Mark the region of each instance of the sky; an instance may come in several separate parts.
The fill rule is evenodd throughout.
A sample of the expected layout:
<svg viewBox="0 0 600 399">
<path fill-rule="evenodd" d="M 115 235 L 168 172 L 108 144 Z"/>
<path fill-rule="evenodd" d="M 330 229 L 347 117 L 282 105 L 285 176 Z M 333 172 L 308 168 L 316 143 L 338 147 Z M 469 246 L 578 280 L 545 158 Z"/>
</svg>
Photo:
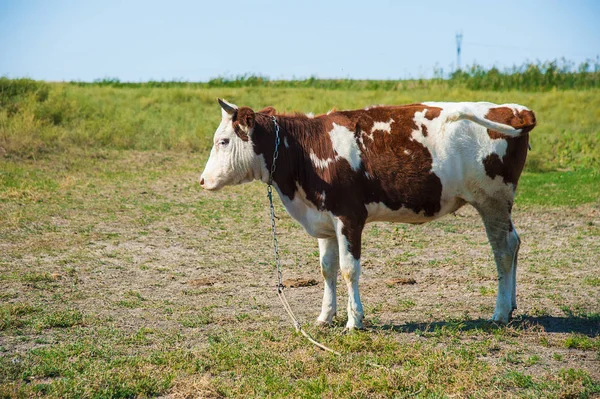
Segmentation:
<svg viewBox="0 0 600 399">
<path fill-rule="evenodd" d="M 434 67 L 450 73 L 456 66 L 456 32 L 463 32 L 461 64 L 504 68 L 530 61 L 547 61 L 563 57 L 577 63 L 600 56 L 600 0 L 502 0 L 354 1 L 231 0 L 209 1 L 175 0 L 0 0 L 0 76 L 21 77 L 52 81 L 91 80 L 116 77 L 122 81 L 173 80 L 206 81 L 212 78 L 252 74 L 277 79 L 307 78 L 400 79 L 432 77 Z"/>
</svg>

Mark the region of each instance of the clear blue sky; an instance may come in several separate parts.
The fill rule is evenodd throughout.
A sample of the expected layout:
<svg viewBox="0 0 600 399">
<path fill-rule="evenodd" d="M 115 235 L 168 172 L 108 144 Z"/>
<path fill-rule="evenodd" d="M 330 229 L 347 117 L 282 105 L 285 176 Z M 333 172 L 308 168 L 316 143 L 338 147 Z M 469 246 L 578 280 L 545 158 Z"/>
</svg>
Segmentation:
<svg viewBox="0 0 600 399">
<path fill-rule="evenodd" d="M 600 0 L 535 0 L 359 1 L 289 1 L 253 1 L 231 0 L 208 1 L 174 0 L 157 1 L 147 0 L 0 0 L 0 75 L 49 80 L 93 80 L 98 78 L 115 77 L 125 81 L 165 80 L 180 79 L 194 81 L 204 81 L 217 76 L 232 76 L 249 73 L 284 79 L 298 77 L 391 79 L 431 76 L 436 65 L 449 73 L 456 61 L 455 32 L 463 31 L 462 64 L 507 67 L 527 61 L 548 60 L 564 57 L 577 63 L 600 56 Z"/>
</svg>

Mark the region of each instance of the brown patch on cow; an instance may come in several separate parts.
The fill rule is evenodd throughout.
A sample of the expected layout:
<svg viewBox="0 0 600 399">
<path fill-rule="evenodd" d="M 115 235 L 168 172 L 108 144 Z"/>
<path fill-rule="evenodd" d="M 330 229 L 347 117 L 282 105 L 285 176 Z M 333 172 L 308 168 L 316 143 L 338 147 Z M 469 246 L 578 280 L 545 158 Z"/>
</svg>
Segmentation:
<svg viewBox="0 0 600 399">
<path fill-rule="evenodd" d="M 326 204 L 331 190 L 331 185 L 338 177 L 340 171 L 331 164 L 326 168 L 322 169 L 315 166 L 310 158 L 311 151 L 317 158 L 324 160 L 335 157 L 333 147 L 329 136 L 326 131 L 323 121 L 317 118 L 309 118 L 304 115 L 277 115 L 276 119 L 279 126 L 279 134 L 282 144 L 285 138 L 289 146 L 280 145 L 278 162 L 274 178 L 282 194 L 291 199 L 295 197 L 298 184 L 305 192 L 308 200 L 319 208 L 323 208 L 322 192 L 326 193 Z M 252 137 L 256 154 L 264 155 L 269 171 L 271 167 L 275 140 L 274 123 L 271 117 L 258 113 L 256 126 Z"/>
<path fill-rule="evenodd" d="M 427 110 L 426 116 L 431 112 L 431 117 L 439 116 L 441 109 L 434 107 L 427 107 L 421 104 L 414 104 L 408 106 L 386 107 L 373 108 L 367 111 L 351 111 L 347 113 L 359 114 L 359 123 L 367 132 L 372 127 L 371 120 L 394 120 L 389 134 L 374 132 L 374 141 L 366 144 L 366 153 L 374 155 L 369 157 L 363 157 L 364 169 L 374 178 L 365 182 L 368 188 L 365 203 L 382 202 L 390 209 L 397 210 L 403 207 L 411 209 L 415 213 L 423 212 L 427 216 L 432 216 L 439 212 L 442 188 L 440 178 L 431 172 L 432 158 L 428 149 L 420 143 L 412 139 L 412 132 L 420 130 L 414 121 L 414 114 Z M 424 134 L 428 134 L 425 128 Z"/>
<path fill-rule="evenodd" d="M 284 287 L 289 288 L 307 287 L 316 285 L 318 284 L 316 280 L 315 279 L 295 278 L 291 278 L 283 281 L 282 283 Z"/>
<path fill-rule="evenodd" d="M 425 118 L 429 120 L 432 120 L 438 117 L 439 117 L 440 113 L 441 113 L 442 109 L 438 107 L 428 107 L 426 112 L 425 114 Z"/>
<path fill-rule="evenodd" d="M 186 284 L 197 287 L 204 286 L 211 286 L 215 284 L 216 282 L 215 280 L 208 278 L 201 278 L 197 279 L 189 280 Z"/>
<path fill-rule="evenodd" d="M 494 139 L 505 139 L 507 143 L 507 147 L 505 155 L 501 159 L 495 152 L 489 155 L 482 160 L 483 165 L 488 176 L 493 179 L 497 176 L 502 176 L 505 184 L 512 183 L 516 186 L 525 164 L 528 148 L 529 134 L 526 132 L 517 137 L 508 137 L 497 132 L 488 129 L 488 135 Z"/>
<path fill-rule="evenodd" d="M 536 126 L 536 121 L 535 114 L 529 110 L 522 110 L 515 113 L 512 108 L 506 107 L 497 107 L 495 108 L 491 108 L 484 117 L 491 121 L 508 125 L 516 129 L 521 129 L 521 135 L 530 131 Z M 493 133 L 502 137 L 507 137 L 497 132 Z M 499 138 L 497 137 L 493 137 L 490 135 L 491 138 Z"/>
<path fill-rule="evenodd" d="M 425 118 L 431 121 L 439 116 L 442 110 L 441 108 L 435 107 L 430 107 L 432 108 L 427 108 L 425 112 Z M 424 137 L 427 137 L 428 133 L 427 127 L 423 124 L 421 126 L 422 133 Z"/>
<path fill-rule="evenodd" d="M 363 228 L 366 220 L 367 214 L 364 205 L 362 207 L 356 210 L 355 215 L 351 216 L 344 216 L 339 218 L 343 224 L 342 233 L 348 240 L 348 250 L 356 260 L 360 259 L 361 253 L 361 240 Z"/>
<path fill-rule="evenodd" d="M 392 279 L 386 280 L 386 284 L 390 286 L 397 285 L 412 285 L 416 284 L 416 280 L 413 278 L 394 278 Z"/>
</svg>

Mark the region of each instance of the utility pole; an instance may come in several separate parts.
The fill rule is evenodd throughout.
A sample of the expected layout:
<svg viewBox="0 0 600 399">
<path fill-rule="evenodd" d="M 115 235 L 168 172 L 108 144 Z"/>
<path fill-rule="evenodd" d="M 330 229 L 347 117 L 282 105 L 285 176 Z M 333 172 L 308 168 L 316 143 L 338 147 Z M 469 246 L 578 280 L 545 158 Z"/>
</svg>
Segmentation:
<svg viewBox="0 0 600 399">
<path fill-rule="evenodd" d="M 457 56 L 457 71 L 460 70 L 461 70 L 461 62 L 460 58 L 461 52 L 461 47 L 463 35 L 461 30 L 461 32 L 459 34 L 457 31 L 456 36 Z"/>
</svg>

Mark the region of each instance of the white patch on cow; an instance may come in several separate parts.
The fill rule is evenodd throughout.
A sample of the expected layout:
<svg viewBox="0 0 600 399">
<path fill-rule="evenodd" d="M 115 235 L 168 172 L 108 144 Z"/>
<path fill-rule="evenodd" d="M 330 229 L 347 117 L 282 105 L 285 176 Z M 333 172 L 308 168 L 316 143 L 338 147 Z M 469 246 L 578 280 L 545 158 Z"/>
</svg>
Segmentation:
<svg viewBox="0 0 600 399">
<path fill-rule="evenodd" d="M 391 118 L 386 122 L 382 122 L 380 121 L 374 122 L 373 126 L 371 130 L 370 134 L 363 133 L 360 138 L 361 142 L 364 146 L 363 140 L 363 136 L 370 138 L 372 142 L 374 139 L 374 132 L 377 131 L 381 131 L 385 133 L 391 133 L 391 124 L 395 121 Z"/>
<path fill-rule="evenodd" d="M 325 191 L 322 191 L 321 194 L 321 205 L 323 206 L 325 205 L 326 195 Z"/>
<path fill-rule="evenodd" d="M 318 239 L 319 250 L 321 269 L 325 282 L 324 293 L 321 313 L 316 321 L 320 324 L 330 324 L 332 321 L 336 313 L 337 304 L 336 297 L 337 274 L 339 265 L 338 260 L 338 242 L 334 237 L 327 239 Z"/>
<path fill-rule="evenodd" d="M 365 171 L 364 174 L 367 179 L 372 179 L 372 177 L 369 173 Z"/>
<path fill-rule="evenodd" d="M 413 119 L 417 129 L 412 131 L 411 138 L 420 143 L 428 150 L 432 158 L 432 167 L 431 172 L 440 178 L 442 185 L 442 208 L 443 208 L 444 200 L 456 197 L 462 189 L 461 183 L 463 168 L 461 161 L 462 156 L 457 156 L 457 151 L 462 152 L 462 148 L 459 147 L 465 146 L 467 150 L 472 143 L 465 142 L 458 130 L 449 130 L 446 118 L 447 109 L 434 103 L 430 106 L 437 106 L 443 109 L 438 117 L 430 120 L 425 117 L 427 109 L 415 113 Z M 423 125 L 427 130 L 427 137 L 423 133 Z M 444 214 L 444 210 L 442 209 L 439 214 Z"/>
<path fill-rule="evenodd" d="M 330 115 L 332 113 L 336 111 L 336 109 L 334 108 L 330 110 L 326 113 L 326 115 Z"/>
<path fill-rule="evenodd" d="M 283 194 L 275 182 L 275 187 L 279 194 L 283 204 L 290 216 L 297 220 L 302 225 L 309 235 L 319 238 L 329 238 L 335 236 L 335 231 L 331 213 L 327 211 L 320 211 L 313 203 L 308 200 L 302 187 L 297 184 L 296 191 L 293 200 Z"/>
<path fill-rule="evenodd" d="M 386 133 L 390 133 L 391 131 L 391 124 L 395 121 L 391 118 L 386 122 L 381 122 L 379 121 L 374 123 L 371 133 L 372 133 L 378 130 L 382 131 Z"/>
<path fill-rule="evenodd" d="M 407 149 L 406 148 L 403 152 L 405 153 L 403 154 L 409 155 L 412 153 Z"/>
<path fill-rule="evenodd" d="M 332 158 L 324 159 L 319 158 L 311 149 L 309 156 L 314 166 L 323 169 L 327 168 L 331 162 L 332 163 L 334 161 Z"/>
<path fill-rule="evenodd" d="M 306 113 L 306 117 L 312 119 L 315 117 L 314 113 L 310 112 L 308 113 Z"/>
<path fill-rule="evenodd" d="M 288 140 L 286 135 L 284 138 L 284 146 L 287 148 L 289 148 L 289 145 Z"/>
<path fill-rule="evenodd" d="M 440 178 L 443 187 L 442 196 L 442 201 L 458 196 L 469 202 L 476 201 L 480 195 L 488 196 L 493 195 L 506 196 L 512 196 L 511 192 L 514 188 L 512 184 L 507 186 L 499 175 L 492 179 L 486 174 L 482 161 L 491 154 L 495 152 L 501 159 L 507 152 L 507 142 L 504 138 L 493 139 L 488 135 L 486 127 L 471 119 L 451 119 L 455 115 L 476 115 L 478 119 L 483 119 L 491 108 L 502 107 L 511 107 L 519 111 L 528 109 L 514 104 L 507 104 L 499 105 L 485 102 L 469 103 L 445 103 L 427 102 L 425 106 L 442 108 L 440 115 L 431 121 L 425 118 L 425 112 L 417 112 L 414 117 L 414 122 L 418 128 L 412 132 L 412 139 L 421 143 L 430 151 L 432 158 L 432 171 Z M 422 125 L 427 128 L 427 136 L 423 135 Z M 444 213 L 443 208 L 439 214 Z"/>
<path fill-rule="evenodd" d="M 368 106 L 363 109 L 366 111 L 368 111 L 372 109 L 381 107 L 385 107 L 385 105 L 384 104 L 380 104 L 378 105 L 374 105 Z"/>
<path fill-rule="evenodd" d="M 329 133 L 332 142 L 333 148 L 337 153 L 339 157 L 347 160 L 353 170 L 358 170 L 361 165 L 361 153 L 354 135 L 354 133 L 347 128 L 333 123 L 333 128 Z"/>
</svg>

